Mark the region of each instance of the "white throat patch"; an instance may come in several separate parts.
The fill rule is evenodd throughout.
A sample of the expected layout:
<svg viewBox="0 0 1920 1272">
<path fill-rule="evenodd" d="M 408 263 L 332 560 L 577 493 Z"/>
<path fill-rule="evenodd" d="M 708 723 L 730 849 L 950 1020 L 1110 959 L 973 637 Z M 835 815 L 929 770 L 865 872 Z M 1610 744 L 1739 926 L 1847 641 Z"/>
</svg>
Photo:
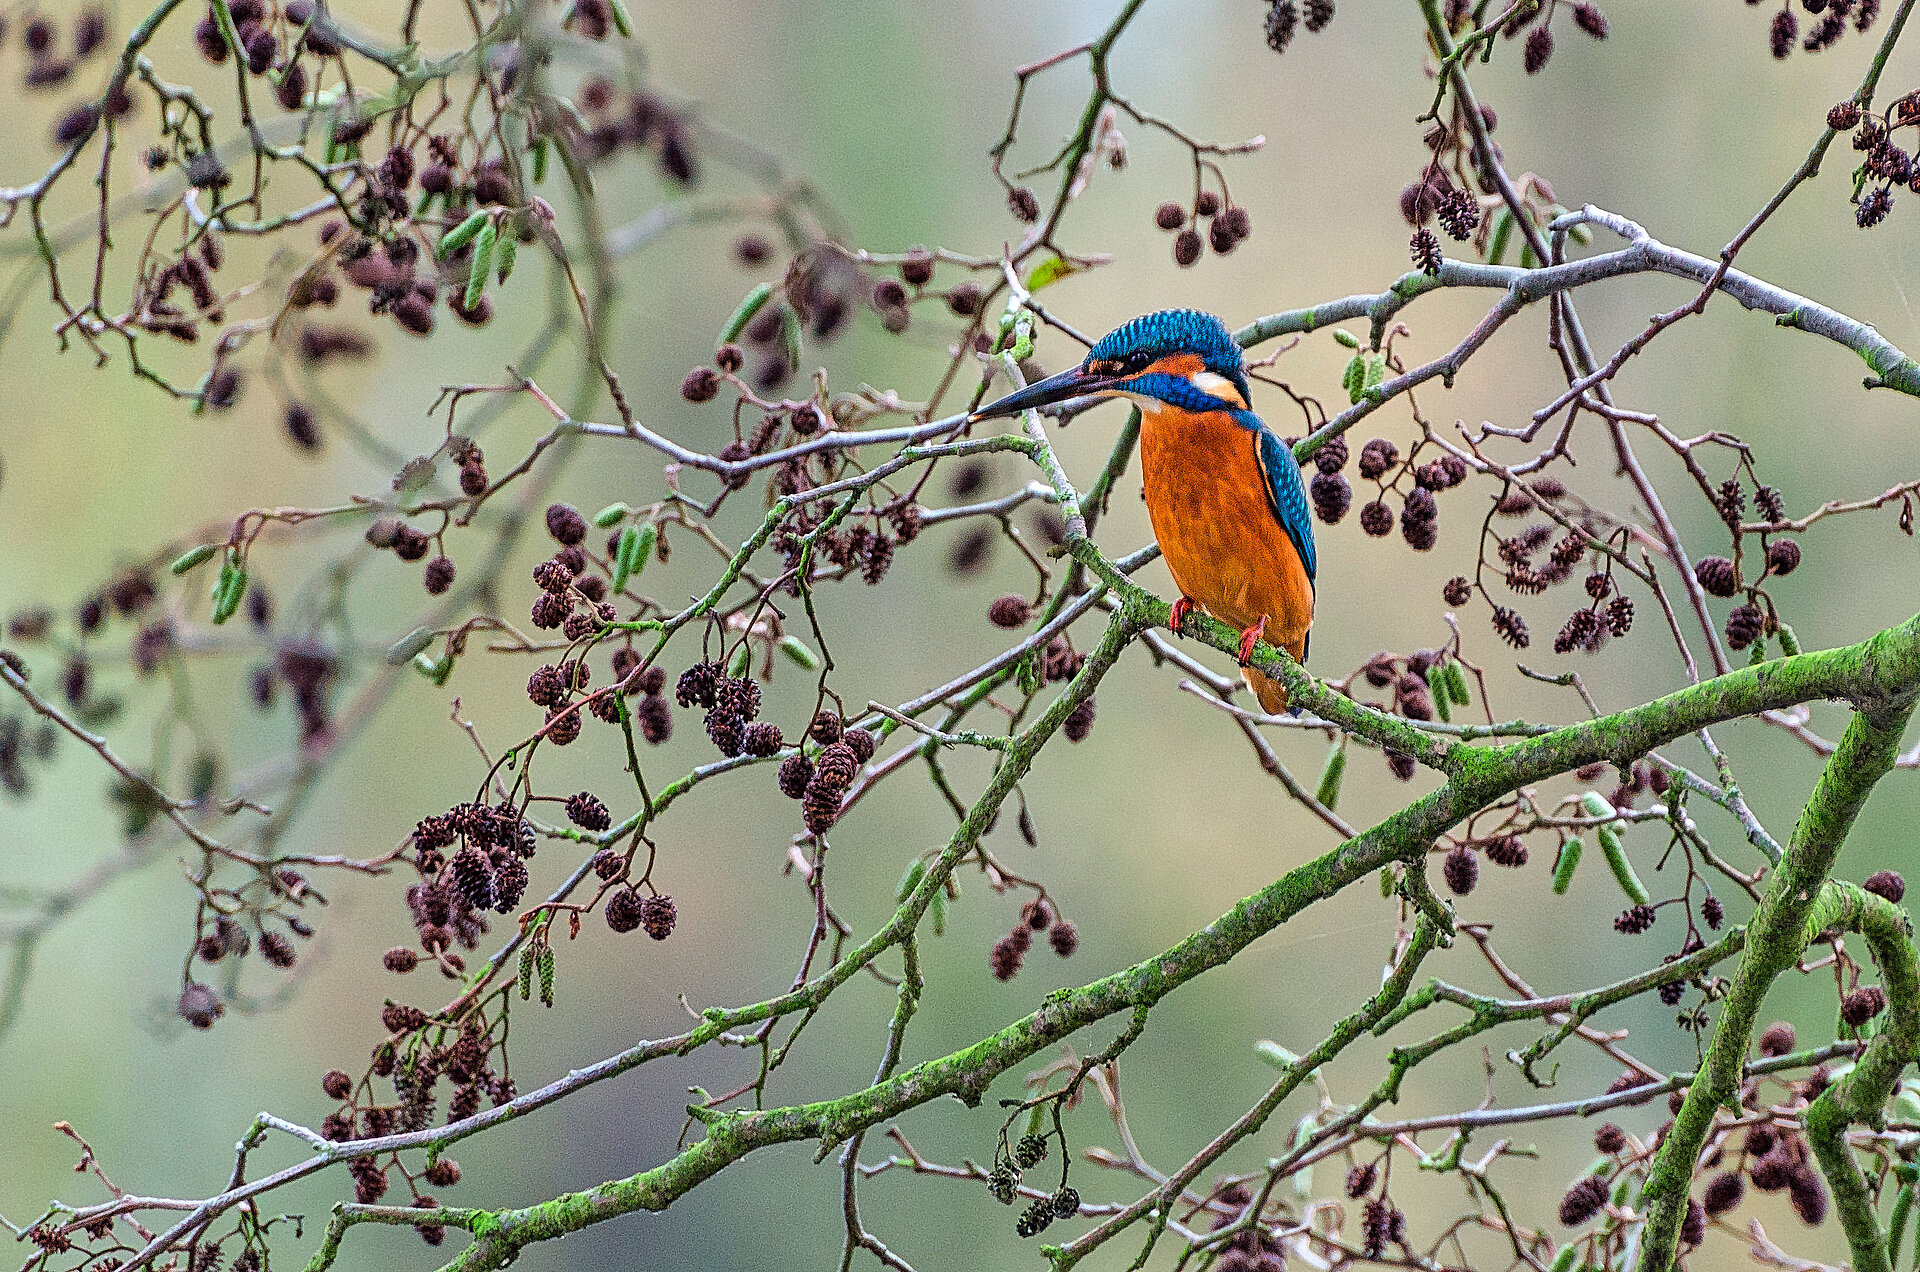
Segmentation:
<svg viewBox="0 0 1920 1272">
<path fill-rule="evenodd" d="M 1207 370 L 1202 370 L 1194 373 L 1189 377 L 1192 384 L 1201 391 L 1211 396 L 1228 402 L 1241 409 L 1247 409 L 1248 405 L 1236 384 L 1229 378 Z"/>
</svg>

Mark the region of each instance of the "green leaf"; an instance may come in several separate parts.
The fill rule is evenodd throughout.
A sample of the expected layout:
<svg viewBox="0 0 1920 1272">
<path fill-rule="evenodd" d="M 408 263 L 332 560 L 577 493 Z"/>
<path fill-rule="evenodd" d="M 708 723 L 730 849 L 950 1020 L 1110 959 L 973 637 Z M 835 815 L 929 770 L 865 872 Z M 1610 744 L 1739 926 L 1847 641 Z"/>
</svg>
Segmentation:
<svg viewBox="0 0 1920 1272">
<path fill-rule="evenodd" d="M 1369 353 L 1366 358 L 1366 364 L 1363 382 L 1361 388 L 1362 394 L 1380 384 L 1384 378 L 1387 367 L 1385 355 L 1377 353 Z"/>
<path fill-rule="evenodd" d="M 1514 220 L 1510 210 L 1503 205 L 1496 213 L 1490 230 L 1486 257 L 1487 263 L 1497 265 L 1501 263 L 1514 227 Z"/>
<path fill-rule="evenodd" d="M 434 638 L 434 630 L 425 626 L 418 626 L 388 649 L 386 656 L 387 663 L 392 666 L 400 666 L 424 651 Z"/>
<path fill-rule="evenodd" d="M 609 529 L 623 521 L 631 511 L 624 502 L 616 502 L 600 510 L 592 519 L 594 525 L 601 529 Z"/>
<path fill-rule="evenodd" d="M 796 372 L 800 369 L 802 355 L 801 330 L 798 316 L 789 305 L 781 310 L 781 332 L 784 356 L 789 367 Z"/>
<path fill-rule="evenodd" d="M 927 913 L 931 922 L 933 932 L 935 936 L 944 936 L 946 927 L 946 894 L 944 886 L 933 891 Z"/>
<path fill-rule="evenodd" d="M 624 528 L 616 548 L 612 587 L 617 592 L 622 589 L 630 579 L 640 576 L 654 550 L 658 535 L 657 527 L 650 523 L 643 526 L 630 525 Z"/>
<path fill-rule="evenodd" d="M 618 34 L 623 38 L 632 38 L 633 30 L 631 18 L 622 0 L 609 0 L 609 6 L 613 23 Z"/>
<path fill-rule="evenodd" d="M 622 529 L 616 547 L 611 583 L 611 590 L 616 593 L 621 591 L 634 571 L 633 567 L 641 532 L 639 526 L 629 525 Z"/>
<path fill-rule="evenodd" d="M 1908 1219 L 1914 1209 L 1916 1185 L 1912 1182 L 1903 1182 L 1897 1191 L 1888 1223 L 1887 1263 L 1890 1268 L 1898 1265 Z"/>
<path fill-rule="evenodd" d="M 1572 1272 L 1579 1254 L 1577 1245 L 1570 1243 L 1560 1248 L 1550 1266 L 1549 1272 Z"/>
<path fill-rule="evenodd" d="M 1038 691 L 1042 683 L 1039 652 L 1035 649 L 1029 649 L 1016 666 L 1016 683 L 1021 692 L 1026 695 L 1031 695 Z"/>
<path fill-rule="evenodd" d="M 219 549 L 219 545 L 208 544 L 195 547 L 177 557 L 170 565 L 170 572 L 175 575 L 182 575 L 211 559 Z"/>
<path fill-rule="evenodd" d="M 1319 1130 L 1315 1116 L 1309 1115 L 1301 1119 L 1295 1129 L 1290 1150 L 1296 1155 L 1305 1149 L 1311 1138 Z M 1310 1165 L 1295 1171 L 1292 1177 L 1293 1191 L 1297 1201 L 1307 1201 L 1313 1197 L 1313 1169 Z"/>
<path fill-rule="evenodd" d="M 1426 677 L 1435 709 L 1441 721 L 1445 723 L 1451 723 L 1451 693 L 1447 680 L 1446 669 L 1449 664 L 1437 664 L 1430 665 L 1426 673 Z"/>
<path fill-rule="evenodd" d="M 1301 1057 L 1273 1040 L 1260 1040 L 1255 1043 L 1254 1049 L 1257 1057 L 1271 1067 L 1283 1073 L 1291 1071 L 1293 1067 L 1299 1063 Z"/>
<path fill-rule="evenodd" d="M 1012 337 L 1010 345 L 1005 345 L 1005 350 L 1015 362 L 1023 361 L 1031 356 L 1034 347 L 1033 336 L 1033 325 L 1030 315 L 1023 312 L 1015 316 L 1011 327 Z"/>
<path fill-rule="evenodd" d="M 1034 293 L 1061 279 L 1079 271 L 1079 267 L 1072 264 L 1059 256 L 1054 256 L 1043 261 L 1031 271 L 1024 281 L 1024 286 L 1029 293 Z"/>
<path fill-rule="evenodd" d="M 723 326 L 717 344 L 726 344 L 736 341 L 753 318 L 764 306 L 774 293 L 770 284 L 762 283 L 749 292 L 736 308 Z M 797 368 L 797 356 L 794 363 Z"/>
<path fill-rule="evenodd" d="M 725 673 L 732 678 L 741 678 L 747 674 L 751 666 L 752 650 L 749 642 L 743 639 L 736 647 L 728 659 Z"/>
<path fill-rule="evenodd" d="M 510 234 L 499 239 L 494 253 L 497 282 L 505 284 L 513 270 L 517 254 L 517 243 L 514 237 Z"/>
<path fill-rule="evenodd" d="M 213 606 L 211 620 L 216 625 L 222 624 L 232 617 L 245 594 L 247 586 L 247 574 L 245 569 L 230 552 L 212 589 Z"/>
<path fill-rule="evenodd" d="M 1554 872 L 1552 890 L 1557 895 L 1563 895 L 1567 892 L 1583 851 L 1582 841 L 1576 837 L 1563 842 Z"/>
<path fill-rule="evenodd" d="M 818 657 L 806 642 L 795 636 L 788 634 L 781 637 L 778 642 L 778 648 L 786 657 L 804 670 L 813 671 L 819 668 L 820 662 Z"/>
<path fill-rule="evenodd" d="M 219 775 L 219 758 L 210 752 L 202 751 L 193 758 L 188 784 L 190 798 L 196 801 L 203 802 L 210 798 L 217 783 Z"/>
<path fill-rule="evenodd" d="M 1315 796 L 1317 802 L 1330 811 L 1336 809 L 1346 762 L 1346 736 L 1343 732 L 1331 746 L 1323 766 Z"/>
<path fill-rule="evenodd" d="M 547 174 L 550 142 L 543 136 L 536 139 L 531 146 L 532 169 L 532 183 L 538 184 L 544 181 Z"/>
<path fill-rule="evenodd" d="M 469 276 L 462 306 L 469 310 L 477 306 L 483 295 L 492 263 L 498 231 L 490 220 L 483 225 L 475 238 Z"/>
<path fill-rule="evenodd" d="M 909 862 L 900 879 L 896 889 L 896 904 L 904 903 L 921 881 L 926 871 L 926 862 L 924 858 L 916 857 Z"/>
<path fill-rule="evenodd" d="M 1337 343 L 1347 348 L 1356 350 L 1360 348 L 1360 342 L 1358 338 L 1343 328 L 1336 328 L 1332 329 L 1332 334 Z"/>
<path fill-rule="evenodd" d="M 427 456 L 416 456 L 405 463 L 393 480 L 393 489 L 399 494 L 410 495 L 425 486 L 435 476 L 436 466 Z"/>
<path fill-rule="evenodd" d="M 1624 893 L 1635 905 L 1649 904 L 1650 895 L 1634 870 L 1625 850 L 1622 836 L 1617 822 L 1610 822 L 1597 827 L 1596 834 L 1613 875 Z M 1582 805 L 1588 816 L 1595 818 L 1615 816 L 1617 811 L 1598 793 L 1590 791 L 1582 796 Z"/>
<path fill-rule="evenodd" d="M 554 143 L 569 180 L 577 193 L 584 197 L 592 197 L 595 192 L 592 174 L 565 136 L 555 138 Z"/>
<path fill-rule="evenodd" d="M 436 258 L 444 260 L 456 253 L 475 238 L 483 228 L 491 223 L 491 212 L 485 209 L 474 212 L 440 239 L 435 250 Z"/>
<path fill-rule="evenodd" d="M 215 4 L 210 7 L 210 14 L 223 40 L 228 47 L 244 54 L 244 44 L 236 29 L 229 6 L 225 4 Z"/>
</svg>

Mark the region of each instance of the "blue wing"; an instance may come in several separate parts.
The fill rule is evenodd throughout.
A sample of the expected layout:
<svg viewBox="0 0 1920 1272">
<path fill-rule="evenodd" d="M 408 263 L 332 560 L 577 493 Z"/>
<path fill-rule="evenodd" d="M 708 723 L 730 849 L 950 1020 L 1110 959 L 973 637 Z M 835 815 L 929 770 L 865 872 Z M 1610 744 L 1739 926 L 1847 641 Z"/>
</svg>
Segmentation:
<svg viewBox="0 0 1920 1272">
<path fill-rule="evenodd" d="M 1299 465 L 1288 446 L 1276 434 L 1263 426 L 1257 433 L 1260 460 L 1270 507 L 1292 541 L 1311 584 L 1316 576 L 1316 560 L 1310 508 Z"/>
<path fill-rule="evenodd" d="M 1286 443 L 1262 424 L 1257 430 L 1259 457 L 1270 507 L 1290 538 L 1300 558 L 1311 587 L 1315 584 L 1317 567 L 1310 509 L 1299 465 Z M 1307 652 L 1306 637 L 1302 639 L 1303 662 Z"/>
</svg>

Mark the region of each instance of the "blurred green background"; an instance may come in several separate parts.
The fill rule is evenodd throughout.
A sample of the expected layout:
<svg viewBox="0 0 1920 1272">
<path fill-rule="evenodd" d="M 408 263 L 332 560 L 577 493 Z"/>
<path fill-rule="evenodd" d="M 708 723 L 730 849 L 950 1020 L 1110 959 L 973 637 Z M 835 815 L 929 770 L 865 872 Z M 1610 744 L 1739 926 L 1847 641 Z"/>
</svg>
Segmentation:
<svg viewBox="0 0 1920 1272">
<path fill-rule="evenodd" d="M 70 1120 L 123 1187 L 199 1197 L 225 1180 L 234 1140 L 259 1108 L 316 1123 L 321 1070 L 363 1062 L 383 995 L 438 995 L 379 970 L 378 951 L 411 936 L 395 879 L 322 878 L 332 903 L 285 1004 L 190 1034 L 168 1018 L 191 913 L 174 843 L 160 841 L 143 867 L 88 898 L 41 945 L 19 1026 L 0 1042 L 0 1213 L 22 1224 L 51 1196 L 82 1205 L 100 1196 L 51 1122 Z M 1152 0 L 1113 54 L 1117 88 L 1197 136 L 1268 141 L 1226 172 L 1256 231 L 1234 256 L 1177 270 L 1151 209 L 1190 190 L 1186 157 L 1163 138 L 1129 129 L 1130 166 L 1098 175 L 1067 223 L 1065 242 L 1117 260 L 1048 294 L 1049 306 L 1089 333 L 1156 306 L 1196 304 L 1238 324 L 1262 313 L 1383 287 L 1408 267 L 1396 196 L 1423 160 L 1415 118 L 1432 96 L 1415 5 L 1346 0 L 1329 32 L 1268 52 L 1254 0 Z M 984 155 L 1004 126 L 1014 67 L 1095 35 L 1111 2 L 661 5 L 633 6 L 651 75 L 813 180 L 874 251 L 924 243 L 989 254 L 1017 235 Z M 1091 739 L 1050 749 L 1025 787 L 1042 844 L 1025 848 L 1007 819 L 992 843 L 1016 868 L 1047 880 L 1084 936 L 1070 963 L 1039 950 L 1009 985 L 988 977 L 985 954 L 1015 911 L 968 874 L 947 935 L 926 945 L 930 993 L 908 1039 L 908 1062 L 945 1053 L 1030 1010 L 1056 985 L 1081 983 L 1161 949 L 1332 840 L 1257 769 L 1237 732 L 1134 650 L 1103 689 Z M 1475 75 L 1513 170 L 1541 172 L 1570 207 L 1588 201 L 1631 215 L 1664 240 L 1711 256 L 1803 157 L 1828 103 L 1850 94 L 1879 35 L 1776 65 L 1750 9 L 1614 0 L 1606 46 L 1557 23 L 1561 49 L 1543 75 L 1523 77 L 1513 47 Z M 235 411 L 197 417 L 77 348 L 57 356 L 43 287 L 35 284 L 0 348 L 0 613 L 43 600 L 65 608 L 124 560 L 255 506 L 320 504 L 383 489 L 389 475 L 334 435 L 316 458 L 282 440 L 279 399 L 257 376 Z M 679 803 L 660 824 L 662 886 L 680 902 L 681 928 L 666 945 L 611 937 L 597 921 L 561 952 L 560 1009 L 515 1014 L 513 1068 L 522 1090 L 688 1021 L 681 1006 L 750 1002 L 786 986 L 811 916 L 801 885 L 780 872 L 796 815 L 756 772 Z M 1722 429 L 1745 438 L 1796 514 L 1914 477 L 1914 402 L 1860 391 L 1861 365 L 1844 351 L 1721 301 L 1663 338 L 1620 377 L 1619 397 L 1685 436 Z M 1305 1050 L 1376 984 L 1393 930 L 1391 908 L 1366 886 L 1310 912 L 1162 1006 L 1121 1065 L 1135 1135 L 1152 1162 L 1174 1167 L 1266 1088 L 1256 1039 Z M 473 751 L 446 718 L 454 695 L 493 745 L 531 727 L 519 658 L 469 659 L 443 690 L 412 677 L 329 773 L 285 845 L 294 851 L 376 854 L 477 781 Z M 632 1217 L 525 1253 L 532 1268 L 831 1266 L 838 1253 L 837 1175 L 798 1146 L 757 1154 L 659 1215 Z M 526 1203 L 659 1163 L 673 1152 L 687 1087 L 743 1081 L 739 1053 L 657 1063 L 455 1150 L 467 1178 L 443 1200 L 493 1206 Z M 984 605 L 1031 575 L 1007 550 L 966 581 L 943 569 L 946 529 L 903 557 L 878 592 L 834 595 L 823 611 L 847 699 L 897 701 L 998 649 Z M 697 226 L 624 260 L 613 363 L 644 421 L 692 444 L 719 445 L 727 411 L 686 406 L 674 390 L 752 278 L 731 260 L 732 226 Z M 1910 207 L 1871 235 L 1853 229 L 1843 142 L 1830 165 L 1743 254 L 1742 266 L 1862 318 L 1911 351 L 1920 346 L 1909 290 L 1920 256 Z M 1443 498 L 1439 550 L 1425 558 L 1345 524 L 1323 531 L 1315 667 L 1341 675 L 1372 652 L 1441 642 L 1440 580 L 1469 569 L 1478 517 L 1464 493 Z M 1594 868 L 1556 899 L 1540 854 L 1526 871 L 1490 871 L 1461 907 L 1544 992 L 1627 975 L 1678 943 L 1671 919 L 1637 942 L 1615 937 L 1613 884 Z M 530 273 L 484 332 L 445 321 L 428 346 L 391 334 L 374 361 L 325 375 L 328 388 L 405 455 L 433 448 L 442 426 L 425 414 L 442 383 L 498 381 L 535 322 L 539 281 Z M 1920 607 L 1914 548 L 1887 512 L 1825 522 L 1803 538 L 1807 564 L 1775 592 L 1807 648 L 1859 640 Z M 0 802 L 0 886 L 56 887 L 121 849 L 100 764 L 68 744 L 30 802 Z M 982 1189 L 888 1173 L 863 1187 L 867 1221 L 918 1268 L 981 1269 L 1035 1264 Z M 913 770 L 886 784 L 834 833 L 832 899 L 863 933 L 884 918 L 903 863 L 950 833 L 943 803 Z M 1554 392 L 1542 312 L 1512 322 L 1450 390 L 1420 391 L 1431 417 L 1514 424 Z M 871 1077 L 892 995 L 856 980 L 770 1088 L 783 1103 L 841 1094 Z M 1634 636 L 1570 663 L 1545 648 L 1568 600 L 1522 602 L 1537 634 L 1529 665 L 1578 668 L 1606 709 L 1673 688 L 1683 674 L 1646 595 Z M 942 361 L 952 327 L 929 308 L 898 338 L 871 319 L 820 353 L 838 388 L 865 382 L 918 397 Z M 295 724 L 245 707 L 249 650 L 197 660 L 191 681 L 214 742 L 237 769 L 285 752 Z M 1781 732 L 1746 723 L 1721 730 L 1756 809 L 1784 839 L 1817 762 Z M 1495 1174 L 1522 1215 L 1550 1226 L 1553 1200 L 1589 1157 L 1588 1126 L 1520 1128 L 1513 1139 L 1541 1153 Z M 583 508 L 660 496 L 659 462 L 635 447 L 589 442 L 555 492 Z M 1915 864 L 1916 776 L 1884 783 L 1843 858 L 1848 875 Z M 1579 298 L 1595 342 L 1608 348 L 1692 293 L 1675 279 L 1614 281 Z M 1477 610 L 1465 620 L 1469 655 L 1493 668 L 1499 715 L 1566 719 L 1572 695 L 1524 683 Z M 1033 83 L 1015 165 L 1049 155 L 1085 100 L 1078 63 Z M 413 569 L 377 561 L 354 608 L 370 646 L 397 638 L 424 608 Z M 903 1124 L 938 1161 L 989 1157 L 999 1114 L 943 1102 Z M 47 164 L 56 97 L 26 97 L 0 140 L 0 180 L 27 181 Z M 1466 1050 L 1416 1073 L 1400 1113 L 1467 1107 L 1482 1098 L 1481 1055 Z M 1422 299 L 1398 348 L 1421 361 L 1450 346 L 1491 300 L 1478 293 Z M 286 612 L 344 536 L 279 537 L 255 566 Z M 1651 1000 L 1605 1017 L 1653 1064 L 1691 1068 L 1694 1042 Z M 417 1269 L 437 1261 L 410 1233 L 359 1228 L 342 1267 Z M 620 793 L 620 758 L 604 732 L 548 766 L 549 780 Z M 1394 1174 L 1417 1240 L 1463 1208 L 1457 1181 Z M 1121 418 L 1112 406 L 1075 422 L 1060 440 L 1070 472 L 1090 481 Z M 1364 823 L 1414 794 L 1360 755 L 1341 812 Z M 1322 336 L 1286 355 L 1275 373 L 1326 400 L 1345 354 Z M 1836 1224 L 1810 1232 L 1769 1199 L 1754 1211 L 1794 1253 L 1836 1263 L 1845 1252 Z M 1818 979 L 1782 985 L 1768 1007 L 1825 1039 L 1832 989 Z M 641 168 L 601 178 L 609 221 L 639 216 L 664 193 Z M 114 745 L 144 758 L 158 689 L 107 671 L 131 696 Z M 681 712 L 675 739 L 647 760 L 659 782 L 712 755 L 695 717 Z M 546 427 L 527 403 L 483 436 L 497 472 Z M 1363 1042 L 1325 1077 L 1338 1101 L 1370 1091 L 1385 1044 Z M 1573 485 L 1589 498 L 1630 507 L 1603 449 L 1586 439 Z M 1571 1044 L 1561 1050 L 1559 1097 L 1604 1088 L 1614 1066 Z M 704 586 L 714 561 L 686 538 L 656 590 L 671 600 Z M 1148 540 L 1132 478 L 1100 535 L 1115 554 Z M 1248 1170 L 1284 1148 L 1302 1096 L 1227 1162 Z M 336 1171 L 273 1204 L 320 1217 L 345 1183 Z M 1082 1164 L 1074 1180 L 1088 1199 L 1131 1199 L 1137 1182 Z M 1428 964 L 1454 983 L 1492 988 L 1475 954 L 1459 949 Z M 1498 1056 L 1531 1034 L 1491 1038 L 1500 1101 L 1537 1098 Z M 796 723 L 806 686 L 789 670 L 770 689 L 769 717 Z M 1721 542 L 1704 503 L 1672 502 L 1697 552 Z M 1116 1142 L 1093 1101 L 1069 1121 L 1078 1146 Z M 1280 755 L 1310 779 L 1324 744 L 1280 733 Z M 1692 1267 L 1745 1264 L 1739 1242 L 1717 1234 Z M 1737 862 L 1753 864 L 1729 821 L 1707 810 L 1702 822 Z M 186 18 L 155 56 L 192 77 Z M 578 375 L 569 346 L 540 378 L 564 398 Z M 422 32 L 443 48 L 458 7 L 434 0 Z M 554 846 L 535 862 L 534 887 L 549 888 L 572 863 Z M 1367 423 L 1401 443 L 1414 431 L 1399 404 Z M 1912 88 L 1917 59 L 1902 49 L 1882 89 Z M 1648 874 L 1664 838 L 1647 829 L 1631 845 Z M 713 163 L 698 197 L 743 187 Z M 1127 1237 L 1092 1264 L 1123 1267 L 1138 1247 Z M 1039 359 L 1057 368 L 1076 353 L 1047 336 Z M 963 756 L 951 768 L 969 795 L 983 774 Z M 26 244 L 19 225 L 0 236 L 14 269 Z M 294 1159 L 280 1139 L 256 1155 L 261 1167 Z M 362 2 L 338 8 L 371 23 L 391 7 Z M 1649 1108 L 1618 1119 L 1643 1135 L 1659 1121 Z M 115 175 L 135 179 L 137 126 Z M 1001 490 L 1027 479 L 1010 460 L 994 471 Z M 1277 392 L 1256 404 L 1293 432 Z M 1678 468 L 1643 452 L 1669 490 Z M 451 540 L 464 567 L 481 537 Z"/>
</svg>

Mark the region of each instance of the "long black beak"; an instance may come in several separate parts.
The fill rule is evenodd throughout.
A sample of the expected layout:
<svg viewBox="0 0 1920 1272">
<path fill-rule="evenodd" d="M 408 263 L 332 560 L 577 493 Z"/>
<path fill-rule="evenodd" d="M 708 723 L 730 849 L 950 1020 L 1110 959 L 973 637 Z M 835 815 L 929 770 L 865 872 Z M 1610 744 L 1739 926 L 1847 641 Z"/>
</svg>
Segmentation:
<svg viewBox="0 0 1920 1272">
<path fill-rule="evenodd" d="M 1081 367 L 1074 367 L 1031 384 L 973 412 L 969 419 L 977 420 L 1004 417 L 1101 392 L 1113 383 L 1112 378 L 1088 372 Z"/>
</svg>

